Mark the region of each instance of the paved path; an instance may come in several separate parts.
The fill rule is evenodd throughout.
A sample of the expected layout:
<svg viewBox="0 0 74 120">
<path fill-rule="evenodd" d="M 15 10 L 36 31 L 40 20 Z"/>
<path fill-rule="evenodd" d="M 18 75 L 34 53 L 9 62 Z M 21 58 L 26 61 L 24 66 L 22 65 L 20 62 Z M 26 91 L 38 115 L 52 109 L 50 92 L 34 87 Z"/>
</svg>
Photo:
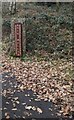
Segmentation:
<svg viewBox="0 0 74 120">
<path fill-rule="evenodd" d="M 57 114 L 56 116 L 57 110 L 51 102 L 46 102 L 42 100 L 40 101 L 36 101 L 37 97 L 36 96 L 31 90 L 27 90 L 21 91 L 18 89 L 17 90 L 17 85 L 18 87 L 20 83 L 17 83 L 16 78 L 15 80 L 15 76 L 12 76 L 12 78 L 10 73 L 5 73 L 1 76 L 3 76 L 3 81 L 2 86 L 4 95 L 2 97 L 2 110 L 3 108 L 2 118 L 5 118 L 5 113 L 6 113 L 12 118 L 26 118 L 24 117 L 29 118 L 57 118 Z M 37 107 L 42 109 L 43 112 L 40 115 L 39 113 L 36 109 L 35 111 L 32 109 L 29 110 L 29 108 L 27 109 L 26 110 L 25 106 L 29 107 L 32 106 L 33 108 L 37 108 Z M 15 109 L 12 108 L 17 108 L 17 110 Z M 5 92 L 8 91 L 10 92 Z"/>
</svg>

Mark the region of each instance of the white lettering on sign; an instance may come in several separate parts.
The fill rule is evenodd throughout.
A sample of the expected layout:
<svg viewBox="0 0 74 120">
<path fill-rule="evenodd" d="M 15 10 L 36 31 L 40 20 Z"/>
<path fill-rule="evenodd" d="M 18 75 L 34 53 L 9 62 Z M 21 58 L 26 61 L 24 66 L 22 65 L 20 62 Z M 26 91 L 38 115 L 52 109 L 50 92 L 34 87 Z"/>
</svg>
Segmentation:
<svg viewBox="0 0 74 120">
<path fill-rule="evenodd" d="M 14 32 L 15 30 L 15 46 L 16 50 L 15 48 L 16 52 L 15 50 L 16 53 L 16 56 L 19 56 L 19 58 L 22 54 L 22 24 L 20 23 L 15 23 L 14 28 L 15 28 Z"/>
</svg>

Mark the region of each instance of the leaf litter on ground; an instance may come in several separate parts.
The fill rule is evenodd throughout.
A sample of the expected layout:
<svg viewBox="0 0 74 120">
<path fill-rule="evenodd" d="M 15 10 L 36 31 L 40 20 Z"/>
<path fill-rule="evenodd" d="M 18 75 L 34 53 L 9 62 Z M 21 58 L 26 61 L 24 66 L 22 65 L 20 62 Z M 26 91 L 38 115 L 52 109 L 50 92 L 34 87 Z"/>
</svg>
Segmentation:
<svg viewBox="0 0 74 120">
<path fill-rule="evenodd" d="M 72 82 L 73 77 L 69 73 L 73 71 L 72 62 L 72 60 L 69 61 L 60 59 L 56 60 L 44 61 L 45 60 L 41 61 L 25 61 L 25 62 L 18 59 L 17 58 L 12 60 L 7 57 L 7 60 L 6 57 L 3 61 L 4 66 L 3 68 L 3 72 L 8 71 L 12 71 L 12 74 L 15 75 L 17 82 L 22 84 L 21 86 L 17 86 L 17 88 L 20 92 L 21 89 L 22 91 L 28 89 L 28 90 L 32 90 L 36 95 L 37 93 L 37 98 L 38 100 L 51 101 L 56 105 L 58 106 L 59 104 L 61 109 L 60 108 L 59 114 L 62 113 L 63 113 L 63 115 L 71 114 L 69 113 L 74 112 L 74 107 L 73 109 L 74 104 L 73 103 L 74 97 L 74 93 L 72 87 L 74 86 Z M 6 91 L 4 89 L 3 94 L 6 95 Z M 18 99 L 14 98 L 17 102 L 19 105 Z M 42 113 L 41 109 L 38 109 L 39 112 Z M 27 107 L 27 109 L 30 109 L 32 107 Z M 24 104 L 23 102 L 22 104 Z"/>
</svg>

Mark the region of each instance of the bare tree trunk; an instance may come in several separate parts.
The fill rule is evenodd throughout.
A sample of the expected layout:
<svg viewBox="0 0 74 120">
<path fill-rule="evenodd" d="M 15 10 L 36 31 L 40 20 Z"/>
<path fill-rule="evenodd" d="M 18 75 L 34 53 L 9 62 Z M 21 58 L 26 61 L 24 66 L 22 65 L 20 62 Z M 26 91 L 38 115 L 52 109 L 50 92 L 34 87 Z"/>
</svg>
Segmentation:
<svg viewBox="0 0 74 120">
<path fill-rule="evenodd" d="M 60 10 L 59 9 L 59 0 L 56 0 L 56 11 Z"/>
<path fill-rule="evenodd" d="M 15 14 L 16 10 L 16 1 L 12 1 L 11 3 L 10 1 L 9 9 L 11 14 Z"/>
</svg>

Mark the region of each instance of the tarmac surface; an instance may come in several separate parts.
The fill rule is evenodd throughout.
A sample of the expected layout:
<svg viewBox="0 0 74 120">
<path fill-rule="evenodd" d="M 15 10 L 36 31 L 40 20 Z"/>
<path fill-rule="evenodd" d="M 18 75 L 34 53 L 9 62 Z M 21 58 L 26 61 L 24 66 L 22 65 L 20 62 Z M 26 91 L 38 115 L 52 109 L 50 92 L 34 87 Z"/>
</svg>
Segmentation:
<svg viewBox="0 0 74 120">
<path fill-rule="evenodd" d="M 15 77 L 16 76 L 13 76 L 11 77 L 10 73 L 3 73 L 2 78 L 3 79 L 2 82 L 3 80 L 2 85 L 2 90 L 4 94 L 2 96 L 2 118 L 5 118 L 9 116 L 11 118 L 58 118 L 57 115 L 58 110 L 57 109 L 52 102 L 48 101 L 42 101 L 44 100 L 37 101 L 37 95 L 32 92 L 31 90 L 27 90 L 21 91 L 18 89 L 17 90 L 17 86 L 20 86 L 18 85 L 22 83 L 18 83 Z M 37 109 L 37 108 L 40 108 L 38 112 Z M 41 110 L 43 111 L 40 111 Z"/>
</svg>

